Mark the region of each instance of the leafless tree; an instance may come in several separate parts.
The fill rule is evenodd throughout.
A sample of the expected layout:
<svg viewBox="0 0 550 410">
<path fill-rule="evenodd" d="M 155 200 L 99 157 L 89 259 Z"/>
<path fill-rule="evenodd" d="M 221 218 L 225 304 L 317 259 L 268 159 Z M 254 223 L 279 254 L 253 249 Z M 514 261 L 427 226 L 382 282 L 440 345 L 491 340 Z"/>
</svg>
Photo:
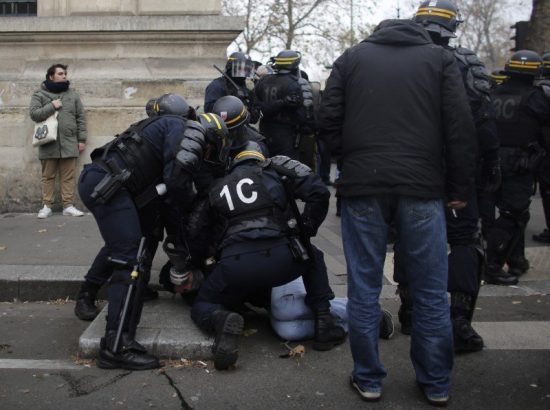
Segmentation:
<svg viewBox="0 0 550 410">
<path fill-rule="evenodd" d="M 511 31 L 510 27 L 511 23 L 507 14 L 513 3 L 509 0 L 461 0 L 457 1 L 464 23 L 460 26 L 459 33 L 458 43 L 463 46 L 472 49 L 485 63 L 490 68 L 496 68 L 502 66 L 507 56 L 512 45 L 511 38 Z"/>
<path fill-rule="evenodd" d="M 313 57 L 322 64 L 331 63 L 333 58 L 360 38 L 370 27 L 365 21 L 365 15 L 372 11 L 371 7 L 377 0 L 223 0 L 223 9 L 225 14 L 245 16 L 245 29 L 242 35 L 235 42 L 241 50 L 247 52 L 256 52 L 265 57 L 270 56 L 282 49 L 297 49 Z"/>
<path fill-rule="evenodd" d="M 226 14 L 237 16 L 245 16 L 245 27 L 242 35 L 238 37 L 235 41 L 239 49 L 247 54 L 253 51 L 262 51 L 266 48 L 264 43 L 268 33 L 272 19 L 274 0 L 222 0 L 222 8 Z"/>
</svg>

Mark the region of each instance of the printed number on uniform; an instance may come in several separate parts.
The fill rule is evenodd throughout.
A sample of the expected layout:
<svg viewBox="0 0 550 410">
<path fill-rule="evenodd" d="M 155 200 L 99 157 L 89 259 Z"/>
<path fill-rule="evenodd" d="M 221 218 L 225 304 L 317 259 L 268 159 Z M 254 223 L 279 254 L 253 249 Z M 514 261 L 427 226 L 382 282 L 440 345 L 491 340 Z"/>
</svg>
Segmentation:
<svg viewBox="0 0 550 410">
<path fill-rule="evenodd" d="M 243 192 L 243 185 L 253 185 L 254 182 L 249 178 L 244 178 L 239 181 L 236 185 L 236 191 L 238 199 L 243 203 L 248 204 L 254 203 L 257 199 L 258 195 L 256 191 L 251 191 L 250 196 L 246 196 Z M 220 197 L 225 197 L 229 208 L 231 211 L 235 210 L 234 203 L 228 185 L 225 185 L 220 193 Z"/>
</svg>

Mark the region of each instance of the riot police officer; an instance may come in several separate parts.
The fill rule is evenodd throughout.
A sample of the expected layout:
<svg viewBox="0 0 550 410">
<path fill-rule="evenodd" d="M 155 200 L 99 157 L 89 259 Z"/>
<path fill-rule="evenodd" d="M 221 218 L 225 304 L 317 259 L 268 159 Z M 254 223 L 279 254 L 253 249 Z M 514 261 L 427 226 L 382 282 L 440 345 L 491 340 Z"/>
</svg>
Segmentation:
<svg viewBox="0 0 550 410">
<path fill-rule="evenodd" d="M 244 322 L 242 316 L 234 311 L 246 300 L 271 288 L 289 282 L 302 274 L 307 291 L 306 302 L 315 313 L 315 330 L 314 349 L 327 350 L 344 341 L 346 332 L 337 325 L 329 310 L 329 300 L 334 297 L 329 285 L 322 252 L 309 244 L 309 237 L 313 236 L 324 219 L 328 209 L 329 192 L 320 179 L 308 167 L 287 157 L 279 156 L 266 160 L 256 143 L 236 139 L 226 152 L 230 159 L 228 175 L 215 182 L 209 195 L 208 207 L 202 209 L 202 217 L 192 219 L 197 222 L 194 227 L 190 227 L 190 237 L 194 237 L 193 232 L 200 232 L 209 221 L 216 221 L 217 262 L 213 270 L 202 285 L 192 308 L 192 318 L 203 330 L 215 332 L 214 361 L 216 369 L 223 370 L 235 363 L 238 357 L 238 339 L 242 332 Z M 291 230 L 289 204 L 294 195 L 307 203 L 301 217 L 303 223 L 302 240 Z M 299 216 L 294 214 L 294 220 L 299 220 Z"/>
<path fill-rule="evenodd" d="M 255 88 L 256 97 L 263 116 L 260 121 L 260 131 L 267 139 L 270 155 L 285 155 L 298 160 L 301 134 L 311 135 L 314 123 L 313 112 L 313 98 L 310 84 L 307 80 L 301 77 L 299 68 L 301 56 L 298 52 L 291 50 L 282 50 L 273 60 L 272 68 L 276 72 L 272 75 L 265 76 L 259 80 Z"/>
<path fill-rule="evenodd" d="M 212 112 L 215 102 L 221 97 L 230 95 L 238 97 L 246 106 L 249 113 L 249 122 L 254 124 L 260 119 L 260 110 L 256 103 L 256 98 L 253 89 L 254 64 L 249 55 L 241 52 L 234 52 L 228 58 L 223 75 L 213 80 L 207 87 L 205 91 L 204 112 Z"/>
<path fill-rule="evenodd" d="M 529 208 L 534 185 L 534 174 L 544 155 L 542 132 L 544 126 L 550 119 L 550 101 L 548 88 L 540 84 L 534 86 L 533 81 L 541 72 L 542 59 L 535 51 L 521 50 L 513 54 L 505 65 L 505 73 L 509 76 L 508 80 L 493 90 L 492 95 L 495 109 L 498 132 L 501 144 L 500 152 L 503 179 L 501 188 L 494 197 L 494 202 L 499 211 L 499 215 L 490 228 L 487 237 L 487 269 L 485 277 L 487 282 L 499 284 L 494 278 L 506 275 L 512 278 L 511 283 L 517 283 L 518 277 L 529 269 L 529 263 L 525 256 L 525 229 L 530 217 Z M 505 262 L 508 266 L 508 272 L 502 270 Z"/>
<path fill-rule="evenodd" d="M 543 146 L 546 152 L 546 154 L 538 168 L 537 177 L 539 185 L 539 191 L 541 196 L 546 225 L 546 227 L 541 233 L 533 235 L 533 240 L 543 243 L 550 244 L 550 125 L 546 124 L 543 128 Z M 550 52 L 542 56 L 543 62 L 543 75 L 541 80 L 537 81 L 537 85 L 538 85 L 545 89 L 547 94 L 550 94 Z"/>
<path fill-rule="evenodd" d="M 82 320 L 91 321 L 99 314 L 99 310 L 96 305 L 96 301 L 97 295 L 100 289 L 109 279 L 112 273 L 114 266 L 109 261 L 109 250 L 105 245 L 98 253 L 86 275 L 77 296 L 74 311 L 76 316 Z M 163 231 L 162 216 L 158 209 L 163 207 L 160 196 L 142 209 L 140 213 L 140 223 L 143 225 L 147 224 L 148 228 L 143 229 L 143 231 L 153 235 L 146 240 L 147 248 L 146 257 L 143 262 L 142 269 L 150 271 L 152 260 L 156 251 L 158 243 L 162 238 Z M 146 103 L 145 110 L 148 118 L 158 115 L 153 109 L 157 98 L 151 98 Z M 144 301 L 151 300 L 158 298 L 158 292 L 149 287 L 144 288 L 143 297 Z"/>
<path fill-rule="evenodd" d="M 155 116 L 134 124 L 111 142 L 93 151 L 91 155 L 92 163 L 85 166 L 79 181 L 79 193 L 82 200 L 94 216 L 105 244 L 104 249 L 114 262 L 108 293 L 109 302 L 105 337 L 101 341 L 98 366 L 102 368 L 122 368 L 136 370 L 151 369 L 159 366 L 158 358 L 147 353 L 143 346 L 134 340 L 135 330 L 141 314 L 142 303 L 140 293 L 148 278 L 143 278 L 147 271 L 141 270 L 135 294 L 130 295 L 128 291 L 131 280 L 130 272 L 137 263 L 140 238 L 148 235 L 140 221 L 140 211 L 157 197 L 166 193 L 166 203 L 170 204 L 170 221 L 178 222 L 184 209 L 192 199 L 192 173 L 199 166 L 208 145 L 217 143 L 207 139 L 212 136 L 199 123 L 188 119 L 193 112 L 182 97 L 174 94 L 165 94 L 157 99 L 154 105 Z M 126 317 L 121 317 L 125 306 L 129 306 Z"/>
<path fill-rule="evenodd" d="M 482 191 L 495 191 L 500 183 L 500 171 L 498 155 L 498 142 L 489 93 L 490 89 L 490 77 L 484 65 L 472 51 L 461 47 L 450 47 L 449 39 L 456 37 L 455 32 L 461 20 L 458 8 L 452 1 L 446 0 L 437 1 L 424 1 L 419 7 L 413 19 L 426 29 L 435 44 L 442 46 L 452 52 L 462 75 L 476 127 L 476 133 L 480 157 L 477 185 L 472 182 L 466 207 L 453 211 L 449 208 L 446 213 L 447 239 L 451 249 L 448 258 L 449 271 L 448 290 L 451 294 L 451 317 L 453 325 L 454 346 L 456 352 L 466 352 L 479 351 L 484 347 L 482 337 L 470 326 L 480 285 L 482 270 L 483 256 L 478 225 L 479 215 L 477 200 L 478 189 Z M 399 237 L 395 247 L 396 253 L 395 278 L 399 285 L 398 289 L 402 303 L 399 313 L 403 333 L 409 333 L 412 310 L 412 303 L 405 280 L 406 267 L 399 264 Z"/>
</svg>

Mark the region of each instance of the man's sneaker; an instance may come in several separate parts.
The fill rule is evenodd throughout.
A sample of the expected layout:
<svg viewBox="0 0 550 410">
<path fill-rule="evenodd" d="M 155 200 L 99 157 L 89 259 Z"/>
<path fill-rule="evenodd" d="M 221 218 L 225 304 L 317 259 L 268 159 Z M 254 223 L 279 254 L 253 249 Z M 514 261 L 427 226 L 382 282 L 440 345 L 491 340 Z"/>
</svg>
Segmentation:
<svg viewBox="0 0 550 410">
<path fill-rule="evenodd" d="M 52 215 L 52 210 L 46 205 L 44 205 L 42 209 L 38 212 L 37 217 L 37 218 L 44 219 Z"/>
<path fill-rule="evenodd" d="M 357 391 L 363 400 L 371 402 L 375 402 L 380 400 L 382 392 L 380 388 L 376 389 L 363 390 L 357 383 L 354 379 L 352 375 L 350 378 L 350 383 L 353 388 Z"/>
<path fill-rule="evenodd" d="M 425 396 L 429 404 L 433 406 L 440 407 L 446 407 L 449 401 L 449 396 L 448 394 L 438 395 L 433 395 L 425 393 Z"/>
<path fill-rule="evenodd" d="M 81 211 L 72 205 L 68 206 L 69 207 L 64 208 L 62 214 L 65 216 L 72 216 L 79 217 L 84 215 L 84 212 Z"/>
<path fill-rule="evenodd" d="M 394 332 L 394 327 L 393 318 L 390 312 L 382 308 L 380 320 L 380 338 L 388 340 L 393 336 Z"/>
<path fill-rule="evenodd" d="M 550 229 L 544 229 L 544 231 L 539 234 L 536 234 L 532 236 L 533 240 L 543 243 L 550 243 Z"/>
<path fill-rule="evenodd" d="M 428 393 L 417 381 L 417 386 L 422 392 L 424 396 L 430 405 L 438 407 L 446 407 L 449 401 L 449 394 L 445 392 L 437 393 Z"/>
</svg>

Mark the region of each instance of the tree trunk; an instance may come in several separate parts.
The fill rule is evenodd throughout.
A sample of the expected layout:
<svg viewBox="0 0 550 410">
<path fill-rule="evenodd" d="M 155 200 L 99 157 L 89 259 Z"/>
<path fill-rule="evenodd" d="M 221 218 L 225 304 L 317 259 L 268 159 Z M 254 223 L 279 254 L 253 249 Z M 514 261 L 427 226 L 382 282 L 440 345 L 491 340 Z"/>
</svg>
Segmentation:
<svg viewBox="0 0 550 410">
<path fill-rule="evenodd" d="M 550 0 L 533 0 L 533 9 L 526 36 L 526 49 L 530 49 L 536 51 L 542 55 L 542 54 L 550 52 Z"/>
</svg>

